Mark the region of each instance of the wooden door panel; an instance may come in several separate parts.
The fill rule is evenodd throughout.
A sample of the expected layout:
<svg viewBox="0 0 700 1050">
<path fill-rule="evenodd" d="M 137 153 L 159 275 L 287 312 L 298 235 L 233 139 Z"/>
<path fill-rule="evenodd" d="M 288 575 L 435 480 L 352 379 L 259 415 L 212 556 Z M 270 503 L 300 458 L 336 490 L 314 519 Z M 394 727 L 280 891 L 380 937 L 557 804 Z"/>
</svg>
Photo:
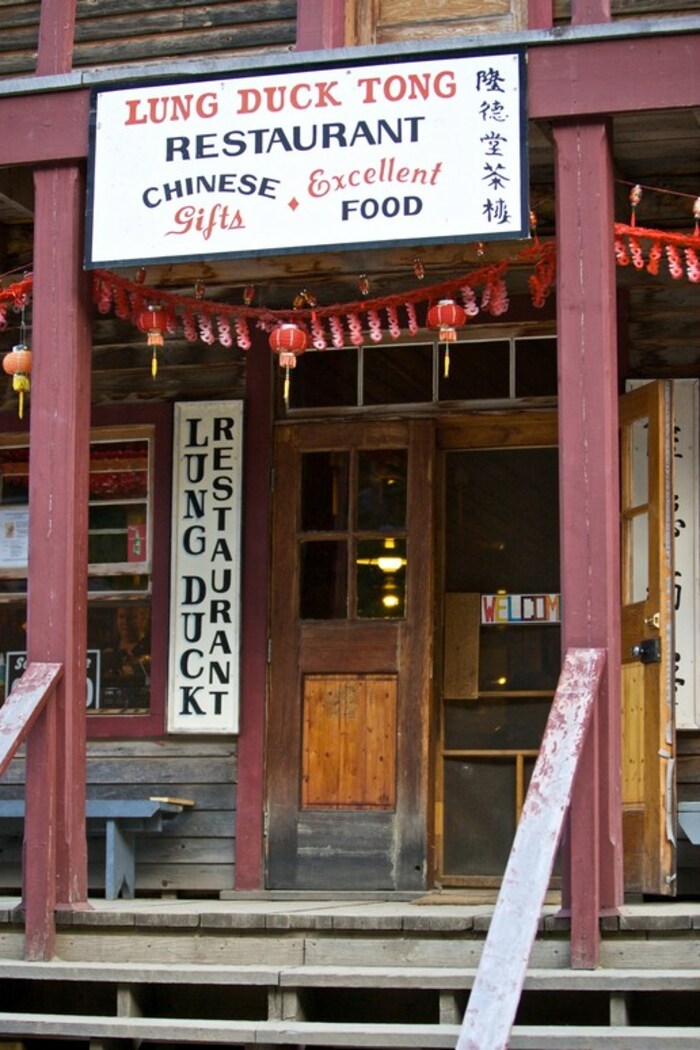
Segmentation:
<svg viewBox="0 0 700 1050">
<path fill-rule="evenodd" d="M 671 385 L 660 382 L 644 384 L 621 398 L 621 512 L 622 621 L 621 626 L 623 733 L 623 832 L 626 891 L 672 896 L 675 892 L 675 843 L 669 831 L 669 817 L 674 805 L 674 784 L 673 617 Z M 659 660 L 642 662 L 636 649 L 644 641 L 660 644 Z"/>
<path fill-rule="evenodd" d="M 396 731 L 397 679 L 395 675 L 307 675 L 303 682 L 302 808 L 394 809 L 396 800 Z"/>
</svg>

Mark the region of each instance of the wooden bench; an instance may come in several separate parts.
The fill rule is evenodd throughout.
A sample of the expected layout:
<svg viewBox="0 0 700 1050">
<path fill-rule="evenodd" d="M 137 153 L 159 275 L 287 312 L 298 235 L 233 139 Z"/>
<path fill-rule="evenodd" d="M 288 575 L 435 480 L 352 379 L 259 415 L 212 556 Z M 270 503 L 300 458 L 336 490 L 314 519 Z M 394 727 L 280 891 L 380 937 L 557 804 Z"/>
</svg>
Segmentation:
<svg viewBox="0 0 700 1050">
<path fill-rule="evenodd" d="M 161 831 L 167 821 L 171 820 L 192 804 L 189 800 L 172 800 L 156 798 L 143 799 L 88 799 L 86 803 L 87 832 L 93 834 L 104 825 L 106 836 L 105 859 L 105 898 L 113 901 L 120 897 L 131 899 L 135 897 L 135 836 L 140 833 L 156 833 Z M 16 825 L 24 819 L 25 809 L 24 800 L 0 800 L 0 835 L 6 825 Z"/>
</svg>

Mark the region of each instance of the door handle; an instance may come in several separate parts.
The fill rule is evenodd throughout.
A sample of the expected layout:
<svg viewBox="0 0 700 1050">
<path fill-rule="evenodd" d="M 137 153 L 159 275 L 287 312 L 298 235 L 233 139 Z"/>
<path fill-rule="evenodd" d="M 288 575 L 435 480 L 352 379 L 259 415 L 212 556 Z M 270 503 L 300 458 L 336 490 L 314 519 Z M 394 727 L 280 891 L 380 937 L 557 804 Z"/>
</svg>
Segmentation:
<svg viewBox="0 0 700 1050">
<path fill-rule="evenodd" d="M 638 659 L 644 664 L 657 663 L 661 661 L 661 640 L 657 638 L 643 640 L 632 648 L 632 655 Z"/>
</svg>

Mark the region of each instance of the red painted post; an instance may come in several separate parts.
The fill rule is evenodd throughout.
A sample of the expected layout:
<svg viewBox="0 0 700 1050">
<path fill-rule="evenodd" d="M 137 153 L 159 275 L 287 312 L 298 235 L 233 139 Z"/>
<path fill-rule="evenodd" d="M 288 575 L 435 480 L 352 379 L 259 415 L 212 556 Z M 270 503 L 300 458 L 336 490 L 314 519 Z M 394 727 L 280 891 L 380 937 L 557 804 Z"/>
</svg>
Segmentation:
<svg viewBox="0 0 700 1050">
<path fill-rule="evenodd" d="M 245 444 L 248 451 L 244 496 L 243 553 L 242 607 L 244 628 L 241 645 L 241 704 L 238 746 L 236 813 L 236 890 L 250 890 L 263 886 L 263 841 L 265 722 L 267 664 L 269 548 L 268 540 L 271 493 L 271 394 L 272 362 L 267 341 L 257 336 L 248 355 L 246 382 Z"/>
<path fill-rule="evenodd" d="M 573 795 L 569 832 L 569 862 L 565 869 L 564 904 L 570 903 L 572 915 L 572 966 L 594 967 L 598 960 L 600 911 L 617 909 L 622 902 L 621 774 L 618 404 L 615 298 L 615 268 L 612 240 L 613 221 L 613 181 L 607 125 L 600 120 L 555 126 L 558 255 L 557 300 L 559 360 L 559 406 L 562 597 L 563 610 L 562 647 L 606 647 L 609 658 Z"/>
<path fill-rule="evenodd" d="M 297 0 L 297 22 L 296 51 L 317 50 L 343 47 L 345 42 L 345 0 Z"/>
<path fill-rule="evenodd" d="M 599 24 L 611 21 L 611 5 L 610 0 L 572 0 L 572 7 L 571 20 L 573 25 Z"/>
<path fill-rule="evenodd" d="M 528 0 L 527 9 L 527 29 L 538 29 L 551 28 L 553 25 L 553 0 Z"/>
<path fill-rule="evenodd" d="M 91 352 L 88 283 L 82 267 L 84 196 L 82 175 L 75 165 L 35 171 L 35 240 L 32 327 L 33 370 L 30 403 L 30 554 L 28 600 L 28 661 L 63 663 L 65 672 L 54 699 L 28 738 L 25 840 L 24 898 L 26 913 L 25 952 L 29 958 L 48 958 L 54 950 L 47 917 L 54 894 L 57 903 L 85 902 L 87 895 L 87 854 L 85 837 L 87 530 Z"/>
</svg>

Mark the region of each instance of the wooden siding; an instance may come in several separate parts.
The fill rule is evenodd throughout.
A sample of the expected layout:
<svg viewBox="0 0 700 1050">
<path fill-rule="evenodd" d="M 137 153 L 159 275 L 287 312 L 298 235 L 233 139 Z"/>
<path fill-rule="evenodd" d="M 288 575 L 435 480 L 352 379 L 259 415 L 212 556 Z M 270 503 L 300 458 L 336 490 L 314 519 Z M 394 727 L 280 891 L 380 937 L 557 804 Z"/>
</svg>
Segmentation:
<svg viewBox="0 0 700 1050">
<path fill-rule="evenodd" d="M 125 798 L 174 797 L 192 799 L 195 804 L 158 833 L 138 835 L 136 845 L 136 881 L 137 895 L 182 893 L 186 895 L 213 894 L 234 888 L 235 816 L 237 769 L 235 741 L 207 741 L 145 740 L 92 742 L 88 747 L 87 795 L 93 798 Z M 17 891 L 20 885 L 21 841 L 0 834 L 0 892 Z M 91 894 L 104 889 L 104 839 L 89 837 L 89 887 Z M 24 793 L 24 758 L 16 758 L 0 783 L 0 798 L 22 798 Z"/>
<path fill-rule="evenodd" d="M 196 0 L 153 0 L 145 6 L 140 0 L 78 0 L 73 63 L 75 68 L 112 66 L 172 59 L 231 56 L 289 50 L 296 43 L 296 0 L 211 0 L 205 5 Z M 0 13 L 3 29 L 0 39 L 0 77 L 35 72 L 39 29 L 40 0 L 0 0 Z"/>
</svg>

